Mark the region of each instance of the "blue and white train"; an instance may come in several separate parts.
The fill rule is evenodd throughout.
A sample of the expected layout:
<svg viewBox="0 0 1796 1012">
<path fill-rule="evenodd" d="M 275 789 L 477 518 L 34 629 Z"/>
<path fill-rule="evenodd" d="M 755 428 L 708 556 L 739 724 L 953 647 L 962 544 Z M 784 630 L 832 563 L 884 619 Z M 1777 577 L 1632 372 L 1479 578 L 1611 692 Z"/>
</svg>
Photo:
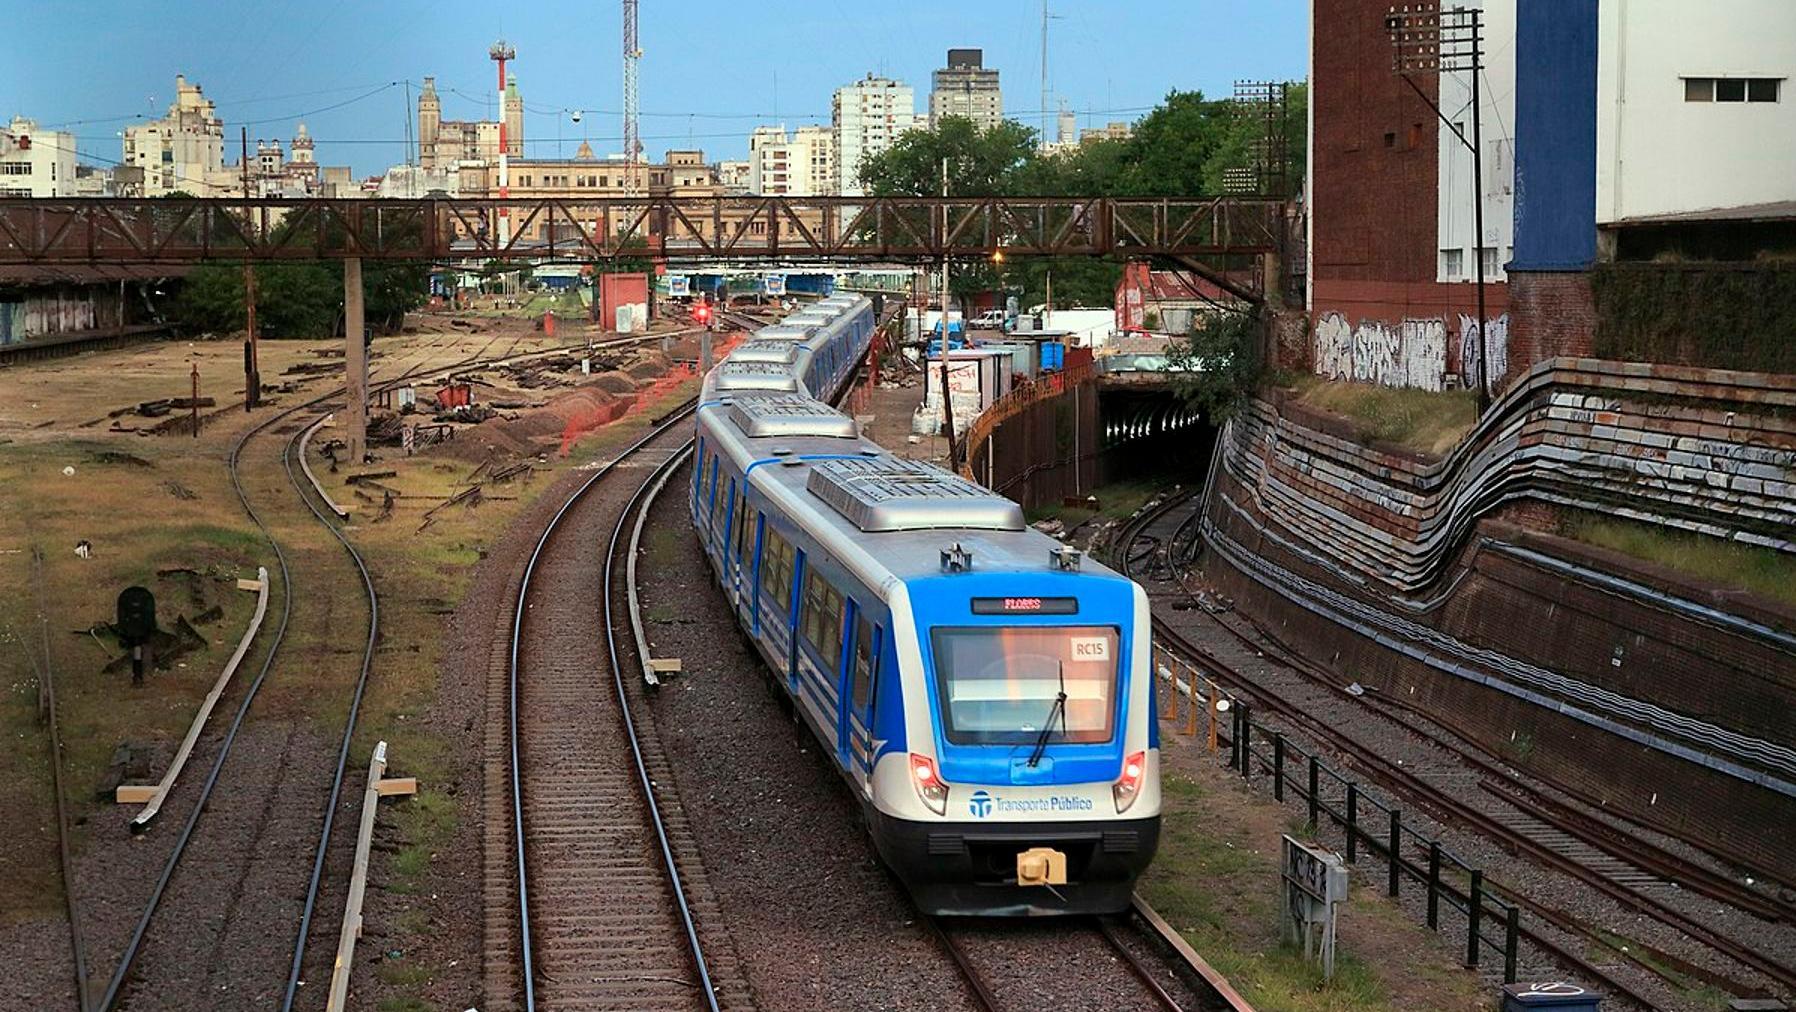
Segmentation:
<svg viewBox="0 0 1796 1012">
<path fill-rule="evenodd" d="M 690 506 L 697 533 L 739 621 L 860 802 L 878 851 L 927 913 L 997 915 L 1114 912 L 1128 908 L 1134 882 L 1156 850 L 1160 812 L 1158 746 L 1146 595 L 1136 584 L 1027 527 L 1018 505 L 941 468 L 896 457 L 859 435 L 854 420 L 828 406 L 852 381 L 875 325 L 865 299 L 829 299 L 755 334 L 708 374 L 697 415 L 697 443 Z"/>
</svg>

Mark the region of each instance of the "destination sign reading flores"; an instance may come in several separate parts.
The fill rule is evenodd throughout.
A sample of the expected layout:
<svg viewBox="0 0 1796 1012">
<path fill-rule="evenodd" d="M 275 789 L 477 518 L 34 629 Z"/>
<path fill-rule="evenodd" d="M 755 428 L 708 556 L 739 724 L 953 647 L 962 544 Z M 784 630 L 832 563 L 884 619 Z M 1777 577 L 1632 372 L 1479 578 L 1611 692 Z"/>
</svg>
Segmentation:
<svg viewBox="0 0 1796 1012">
<path fill-rule="evenodd" d="M 1078 613 L 1078 601 L 1076 597 L 976 597 L 971 599 L 972 614 L 981 615 L 1034 614 L 1069 615 Z"/>
</svg>

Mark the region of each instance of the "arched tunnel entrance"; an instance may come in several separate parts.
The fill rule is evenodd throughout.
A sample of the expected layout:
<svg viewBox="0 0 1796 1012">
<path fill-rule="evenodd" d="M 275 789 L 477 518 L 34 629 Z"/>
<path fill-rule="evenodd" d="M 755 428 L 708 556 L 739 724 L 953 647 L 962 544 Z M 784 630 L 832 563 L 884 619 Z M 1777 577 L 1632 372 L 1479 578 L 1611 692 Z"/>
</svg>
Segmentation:
<svg viewBox="0 0 1796 1012">
<path fill-rule="evenodd" d="M 1098 395 L 1099 483 L 1134 482 L 1178 483 L 1190 487 L 1203 481 L 1215 443 L 1216 427 L 1168 387 L 1110 389 L 1100 384 Z"/>
<path fill-rule="evenodd" d="M 1086 380 L 1023 402 L 977 423 L 966 448 L 966 470 L 970 477 L 1032 509 L 1051 508 L 1083 499 L 1112 484 L 1197 486 L 1205 477 L 1216 438 L 1215 427 L 1162 382 L 1148 382 L 1132 378 Z"/>
</svg>

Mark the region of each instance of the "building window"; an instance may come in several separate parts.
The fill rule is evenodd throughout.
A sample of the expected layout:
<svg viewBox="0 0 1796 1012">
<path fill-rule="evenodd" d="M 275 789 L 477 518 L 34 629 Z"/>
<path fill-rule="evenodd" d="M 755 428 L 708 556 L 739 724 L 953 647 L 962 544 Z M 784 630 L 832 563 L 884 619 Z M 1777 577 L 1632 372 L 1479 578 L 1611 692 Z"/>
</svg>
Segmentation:
<svg viewBox="0 0 1796 1012">
<path fill-rule="evenodd" d="M 1725 78 L 1691 77 L 1684 79 L 1686 102 L 1741 102 L 1772 103 L 1780 101 L 1781 78 Z"/>
<path fill-rule="evenodd" d="M 1450 280 L 1460 278 L 1463 274 L 1463 251 L 1459 249 L 1442 249 L 1441 254 L 1441 271 L 1443 276 Z"/>
<path fill-rule="evenodd" d="M 1497 270 L 1497 250 L 1493 247 L 1480 247 L 1479 252 L 1480 260 L 1484 275 L 1488 278 L 1494 276 Z"/>
<path fill-rule="evenodd" d="M 0 175 L 31 175 L 31 169 L 30 162 L 6 162 L 0 164 Z"/>
</svg>

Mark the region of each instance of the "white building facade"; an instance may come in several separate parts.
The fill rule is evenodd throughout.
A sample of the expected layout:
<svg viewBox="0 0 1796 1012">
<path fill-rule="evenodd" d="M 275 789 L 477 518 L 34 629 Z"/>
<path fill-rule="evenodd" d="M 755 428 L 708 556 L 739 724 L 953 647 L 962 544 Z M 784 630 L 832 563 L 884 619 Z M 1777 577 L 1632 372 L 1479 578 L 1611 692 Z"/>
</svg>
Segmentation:
<svg viewBox="0 0 1796 1012">
<path fill-rule="evenodd" d="M 5 127 L 0 129 L 0 197 L 52 197 L 81 195 L 77 177 L 77 161 L 74 135 L 60 131 L 40 130 L 35 121 L 17 116 Z"/>
<path fill-rule="evenodd" d="M 1486 281 L 1505 281 L 1504 267 L 1513 253 L 1515 81 L 1516 0 L 1461 0 L 1461 6 L 1482 11 L 1484 68 L 1479 80 L 1479 113 L 1484 235 L 1475 243 L 1474 164 L 1470 142 L 1473 136 L 1471 72 L 1445 71 L 1439 74 L 1438 103 L 1445 120 L 1437 116 L 1437 280 L 1441 282 L 1471 282 L 1477 278 L 1476 258 L 1482 256 Z"/>
<path fill-rule="evenodd" d="M 123 163 L 143 170 L 143 196 L 161 196 L 176 191 L 190 192 L 197 196 L 213 196 L 208 187 L 223 169 L 223 126 L 210 100 L 205 98 L 199 84 L 189 84 L 183 76 L 176 75 L 177 96 L 164 118 L 126 128 L 123 143 Z"/>
<path fill-rule="evenodd" d="M 864 191 L 859 182 L 860 169 L 865 160 L 888 149 L 900 135 L 917 126 L 913 88 L 901 82 L 868 74 L 865 78 L 837 90 L 832 101 L 832 124 L 837 140 L 838 192 L 843 195 L 862 195 Z"/>
<path fill-rule="evenodd" d="M 747 186 L 747 192 L 760 195 L 789 196 L 817 196 L 834 195 L 838 185 L 835 131 L 829 127 L 811 126 L 802 127 L 789 136 L 783 126 L 760 126 L 751 134 Z"/>
<path fill-rule="evenodd" d="M 1796 74 L 1796 5 L 1786 0 L 1729 0 L 1725 3 L 1692 4 L 1675 0 L 1603 0 L 1598 7 L 1597 107 L 1597 222 L 1600 227 L 1642 218 L 1744 208 L 1796 200 L 1796 96 L 1790 89 Z"/>
</svg>

